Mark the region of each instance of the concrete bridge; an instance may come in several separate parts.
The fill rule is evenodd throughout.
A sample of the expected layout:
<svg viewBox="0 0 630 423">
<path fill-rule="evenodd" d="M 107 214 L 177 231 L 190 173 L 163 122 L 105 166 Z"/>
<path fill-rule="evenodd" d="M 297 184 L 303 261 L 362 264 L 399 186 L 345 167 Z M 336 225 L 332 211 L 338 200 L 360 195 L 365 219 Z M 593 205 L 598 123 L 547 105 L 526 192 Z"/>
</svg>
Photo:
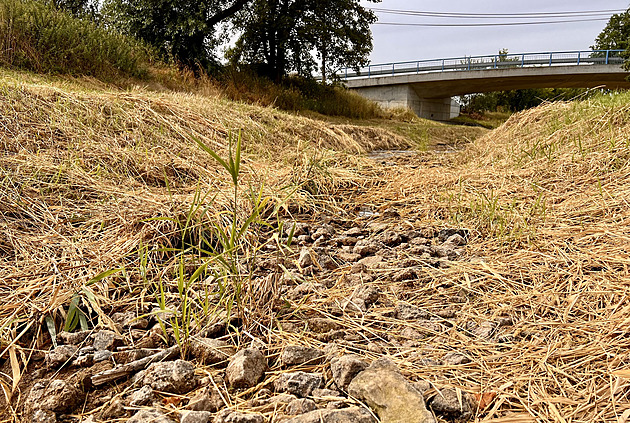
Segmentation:
<svg viewBox="0 0 630 423">
<path fill-rule="evenodd" d="M 351 72 L 347 69 L 337 74 L 349 88 L 387 108 L 407 107 L 423 118 L 446 121 L 459 115 L 459 104 L 451 97 L 467 94 L 530 88 L 587 88 L 630 89 L 630 83 L 626 79 L 630 74 L 622 68 L 624 60 L 621 56 L 622 50 L 604 50 L 600 51 L 585 51 L 509 54 L 417 61 L 370 65 L 357 72 Z"/>
</svg>

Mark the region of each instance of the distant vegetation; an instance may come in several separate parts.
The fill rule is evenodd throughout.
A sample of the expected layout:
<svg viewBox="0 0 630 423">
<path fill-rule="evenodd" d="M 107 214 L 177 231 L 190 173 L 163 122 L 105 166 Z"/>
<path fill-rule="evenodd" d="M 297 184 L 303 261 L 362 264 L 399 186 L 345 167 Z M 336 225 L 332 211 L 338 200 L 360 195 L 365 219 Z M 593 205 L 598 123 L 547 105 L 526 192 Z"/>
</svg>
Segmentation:
<svg viewBox="0 0 630 423">
<path fill-rule="evenodd" d="M 545 102 L 556 101 L 567 101 L 580 98 L 584 98 L 591 95 L 592 90 L 575 88 L 544 88 L 542 89 L 526 89 L 474 94 L 464 96 L 461 98 L 462 104 L 462 111 L 465 113 L 498 112 L 516 112 L 535 107 Z"/>
</svg>

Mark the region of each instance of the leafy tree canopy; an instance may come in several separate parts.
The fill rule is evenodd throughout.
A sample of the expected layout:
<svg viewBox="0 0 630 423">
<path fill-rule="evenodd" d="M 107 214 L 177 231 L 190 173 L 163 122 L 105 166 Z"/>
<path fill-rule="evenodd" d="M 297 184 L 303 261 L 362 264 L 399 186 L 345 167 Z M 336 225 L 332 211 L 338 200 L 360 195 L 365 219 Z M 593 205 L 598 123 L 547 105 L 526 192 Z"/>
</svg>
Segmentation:
<svg viewBox="0 0 630 423">
<path fill-rule="evenodd" d="M 232 63 L 244 63 L 254 65 L 259 73 L 277 80 L 291 72 L 308 76 L 319 67 L 324 81 L 334 71 L 345 66 L 357 68 L 368 63 L 368 56 L 372 48 L 372 40 L 369 25 L 377 20 L 372 11 L 362 6 L 358 0 L 256 0 L 239 16 L 242 32 L 235 48 L 229 53 Z M 381 0 L 369 0 L 376 3 Z"/>
<path fill-rule="evenodd" d="M 218 40 L 217 25 L 231 17 L 252 0 L 106 0 L 103 7 L 104 18 L 107 24 L 135 37 L 139 38 L 156 47 L 160 53 L 175 60 L 180 64 L 196 71 L 200 65 L 205 70 L 215 62 L 213 52 Z"/>
<path fill-rule="evenodd" d="M 612 15 L 607 25 L 597 37 L 594 44 L 590 49 L 597 50 L 620 49 L 626 50 L 630 44 L 630 9 L 624 13 Z"/>
</svg>

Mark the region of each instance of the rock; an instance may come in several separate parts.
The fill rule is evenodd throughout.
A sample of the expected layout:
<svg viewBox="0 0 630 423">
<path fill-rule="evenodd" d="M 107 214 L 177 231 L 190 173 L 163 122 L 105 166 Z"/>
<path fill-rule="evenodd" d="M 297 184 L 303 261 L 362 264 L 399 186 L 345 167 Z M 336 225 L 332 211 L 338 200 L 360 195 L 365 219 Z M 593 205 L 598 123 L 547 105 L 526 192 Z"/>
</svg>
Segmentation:
<svg viewBox="0 0 630 423">
<path fill-rule="evenodd" d="M 353 252 L 338 251 L 336 254 L 337 258 L 348 263 L 352 263 L 356 262 L 361 259 L 362 256 L 360 254 L 352 253 Z"/>
<path fill-rule="evenodd" d="M 495 322 L 488 321 L 484 321 L 477 327 L 472 330 L 472 334 L 480 338 L 488 340 L 495 334 L 498 326 Z"/>
<path fill-rule="evenodd" d="M 123 328 L 136 329 L 145 329 L 148 327 L 149 323 L 148 319 L 136 316 L 136 314 L 132 311 L 121 313 L 122 312 L 114 313 L 111 318 L 114 322 L 121 325 Z"/>
<path fill-rule="evenodd" d="M 403 301 L 399 301 L 396 306 L 396 317 L 401 320 L 409 320 L 428 319 L 430 316 L 428 312 L 418 307 Z"/>
<path fill-rule="evenodd" d="M 60 345 L 47 353 L 45 357 L 45 362 L 48 367 L 54 369 L 59 368 L 70 362 L 75 354 L 78 350 L 78 347 L 74 345 Z"/>
<path fill-rule="evenodd" d="M 213 413 L 206 411 L 189 411 L 182 413 L 180 423 L 208 423 L 212 421 Z"/>
<path fill-rule="evenodd" d="M 357 227 L 353 227 L 344 232 L 344 235 L 351 237 L 358 237 L 363 235 L 363 231 L 361 228 Z"/>
<path fill-rule="evenodd" d="M 379 291 L 374 287 L 370 285 L 362 285 L 357 287 L 350 297 L 342 303 L 342 309 L 346 312 L 357 312 L 361 313 L 366 312 L 369 307 L 377 301 L 380 295 Z"/>
<path fill-rule="evenodd" d="M 392 281 L 397 282 L 405 281 L 408 280 L 417 279 L 417 274 L 415 269 L 413 268 L 405 268 L 395 273 L 392 277 Z"/>
<path fill-rule="evenodd" d="M 423 380 L 416 382 L 412 383 L 412 386 L 421 393 L 424 397 L 426 392 L 430 390 L 432 385 L 428 382 Z"/>
<path fill-rule="evenodd" d="M 321 350 L 311 347 L 296 345 L 289 345 L 284 348 L 281 355 L 281 361 L 283 366 L 293 366 L 305 364 L 320 364 L 326 356 Z"/>
<path fill-rule="evenodd" d="M 353 249 L 353 253 L 358 254 L 362 256 L 366 256 L 374 254 L 384 248 L 384 246 L 382 243 L 368 240 L 359 240 Z"/>
<path fill-rule="evenodd" d="M 207 338 L 196 338 L 198 339 L 193 339 L 190 345 L 190 351 L 200 362 L 207 365 L 225 362 L 226 363 L 230 358 L 236 354 L 236 348 L 233 346 L 222 340 Z"/>
<path fill-rule="evenodd" d="M 377 421 L 369 411 L 363 408 L 353 407 L 348 408 L 316 410 L 299 415 L 283 422 L 285 423 L 377 423 Z"/>
<path fill-rule="evenodd" d="M 332 239 L 332 240 L 336 245 L 341 246 L 354 246 L 359 240 L 358 238 L 350 236 L 344 235 Z"/>
<path fill-rule="evenodd" d="M 302 235 L 307 235 L 309 232 L 309 225 L 305 223 L 299 222 L 285 222 L 284 227 L 284 231 L 287 236 L 291 236 L 291 232 L 293 237 L 298 237 Z"/>
<path fill-rule="evenodd" d="M 323 381 L 323 376 L 320 374 L 301 372 L 293 372 L 289 373 L 282 373 L 279 378 L 274 381 L 274 389 L 278 392 L 286 392 L 301 397 L 305 397 L 310 396 L 314 389 L 322 387 Z"/>
<path fill-rule="evenodd" d="M 132 417 L 126 423 L 174 423 L 174 421 L 165 415 L 161 411 L 154 409 L 147 409 L 139 411 Z"/>
<path fill-rule="evenodd" d="M 223 408 L 225 404 L 218 391 L 213 387 L 207 386 L 193 396 L 190 400 L 186 408 L 189 410 L 197 411 L 216 412 Z"/>
<path fill-rule="evenodd" d="M 332 373 L 336 386 L 341 389 L 346 390 L 353 378 L 359 373 L 367 368 L 367 364 L 357 356 L 353 355 L 346 355 L 341 357 L 332 359 L 330 364 Z"/>
<path fill-rule="evenodd" d="M 447 244 L 455 246 L 462 246 L 467 244 L 467 242 L 465 238 L 459 234 L 453 234 L 452 236 L 448 237 L 448 238 L 445 242 L 445 244 Z"/>
<path fill-rule="evenodd" d="M 100 351 L 96 351 L 92 357 L 94 363 L 95 363 L 111 359 L 113 355 L 112 351 L 106 350 L 98 350 Z"/>
<path fill-rule="evenodd" d="M 445 354 L 443 358 L 443 362 L 448 365 L 459 365 L 469 363 L 471 360 L 465 355 L 461 353 L 457 352 L 450 352 L 446 354 Z"/>
<path fill-rule="evenodd" d="M 105 350 L 113 351 L 116 348 L 124 344 L 124 338 L 112 331 L 106 330 L 100 330 L 94 337 L 93 346 L 96 351 Z"/>
<path fill-rule="evenodd" d="M 464 420 L 470 418 L 472 414 L 472 410 L 466 394 L 462 393 L 458 396 L 457 391 L 452 388 L 445 388 L 438 391 L 438 392 L 432 399 L 429 404 L 431 408 L 435 413 L 451 419 Z"/>
<path fill-rule="evenodd" d="M 303 399 L 296 399 L 292 401 L 287 405 L 286 410 L 286 414 L 291 415 L 297 415 L 306 413 L 317 409 L 318 408 L 316 404 L 313 400 L 307 399 L 301 398 Z"/>
<path fill-rule="evenodd" d="M 151 403 L 154 398 L 153 390 L 150 385 L 146 385 L 141 388 L 130 395 L 129 400 L 129 405 L 133 407 L 137 407 L 147 405 Z"/>
<path fill-rule="evenodd" d="M 238 352 L 231 358 L 226 371 L 226 376 L 231 387 L 238 388 L 247 388 L 255 386 L 263 377 L 267 368 L 267 363 L 265 358 L 259 350 L 251 348 L 247 348 Z"/>
<path fill-rule="evenodd" d="M 308 320 L 308 326 L 310 330 L 316 333 L 327 333 L 334 330 L 339 330 L 341 326 L 338 323 L 331 319 L 323 318 L 313 318 Z"/>
<path fill-rule="evenodd" d="M 376 236 L 374 239 L 388 246 L 395 246 L 400 244 L 403 240 L 400 234 L 393 231 L 384 231 Z"/>
<path fill-rule="evenodd" d="M 56 423 L 57 421 L 56 414 L 49 410 L 36 409 L 33 413 L 31 417 L 31 423 Z"/>
<path fill-rule="evenodd" d="M 124 415 L 125 411 L 122 401 L 119 397 L 115 397 L 107 407 L 103 411 L 99 417 L 103 420 L 115 419 Z"/>
<path fill-rule="evenodd" d="M 467 229 L 452 229 L 449 228 L 445 229 L 440 229 L 437 236 L 440 241 L 440 242 L 444 242 L 448 239 L 454 235 L 458 235 L 464 239 L 464 240 L 468 240 L 469 230 Z M 430 236 L 432 237 L 425 237 L 427 238 L 431 238 L 435 236 Z"/>
<path fill-rule="evenodd" d="M 303 269 L 313 265 L 313 259 L 311 255 L 310 249 L 309 249 L 305 247 L 301 249 L 297 262 L 299 266 L 299 267 Z"/>
<path fill-rule="evenodd" d="M 72 332 L 68 332 L 64 331 L 57 333 L 57 339 L 60 343 L 64 344 L 73 345 L 78 345 L 85 341 L 89 335 L 90 335 L 91 331 L 87 330 L 86 331 Z"/>
<path fill-rule="evenodd" d="M 379 359 L 371 366 L 357 375 L 348 386 L 348 391 L 351 396 L 362 401 L 375 411 L 382 423 L 435 423 L 433 416 L 426 408 L 423 396 L 401 375 L 390 360 Z"/>
<path fill-rule="evenodd" d="M 82 402 L 85 396 L 82 392 L 72 385 L 63 380 L 53 380 L 51 381 L 41 381 L 34 384 L 25 403 L 25 409 L 33 413 L 38 410 L 51 411 L 57 413 L 67 413 L 72 411 L 76 406 Z"/>
<path fill-rule="evenodd" d="M 149 385 L 154 390 L 177 394 L 183 394 L 188 392 L 195 388 L 197 382 L 194 373 L 194 366 L 189 362 L 179 359 L 175 361 L 153 363 L 148 367 L 142 379 L 144 385 Z"/>
<path fill-rule="evenodd" d="M 287 294 L 287 298 L 295 300 L 298 300 L 310 294 L 319 292 L 324 290 L 326 288 L 322 284 L 309 282 L 305 282 L 291 289 Z"/>
<path fill-rule="evenodd" d="M 311 396 L 317 400 L 320 399 L 324 400 L 328 398 L 331 399 L 339 399 L 341 395 L 339 391 L 328 389 L 327 389 L 318 388 L 313 390 Z"/>
<path fill-rule="evenodd" d="M 224 414 L 220 413 L 215 416 L 213 423 L 264 423 L 265 421 L 264 417 L 259 414 L 251 414 L 239 412 L 232 412 L 228 409 Z"/>
</svg>

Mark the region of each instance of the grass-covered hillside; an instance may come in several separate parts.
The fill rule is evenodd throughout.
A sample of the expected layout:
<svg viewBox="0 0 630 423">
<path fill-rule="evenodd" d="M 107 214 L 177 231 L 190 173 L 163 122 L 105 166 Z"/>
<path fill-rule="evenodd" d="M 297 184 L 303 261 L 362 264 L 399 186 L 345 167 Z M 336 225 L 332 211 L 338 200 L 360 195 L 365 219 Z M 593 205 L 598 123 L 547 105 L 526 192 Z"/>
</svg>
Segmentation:
<svg viewBox="0 0 630 423">
<path fill-rule="evenodd" d="M 230 409 L 258 413 L 271 422 L 284 417 L 284 406 L 253 406 L 276 376 L 289 371 L 278 358 L 285 345 L 294 344 L 352 352 L 368 362 L 385 355 L 391 358 L 409 381 L 428 383 L 424 398 L 442 420 L 435 398 L 441 389 L 452 389 L 472 405 L 468 417 L 496 421 L 614 421 L 628 414 L 628 347 L 627 326 L 630 142 L 630 95 L 617 93 L 580 102 L 550 104 L 512 116 L 506 123 L 455 152 L 422 152 L 375 161 L 365 154 L 374 149 L 409 149 L 438 138 L 474 139 L 478 130 L 421 121 L 374 120 L 358 121 L 302 116 L 229 100 L 218 94 L 195 94 L 142 88 L 122 89 L 88 79 L 47 76 L 1 70 L 0 83 L 0 333 L 5 420 L 28 421 L 29 406 L 24 405 L 35 380 L 32 372 L 43 367 L 45 376 L 76 382 L 77 368 L 47 368 L 42 361 L 62 330 L 119 331 L 126 345 L 117 355 L 132 347 L 137 335 L 114 321 L 115 312 L 130 312 L 163 330 L 164 347 L 180 345 L 182 357 L 198 363 L 197 376 L 224 377 L 222 364 L 203 365 L 189 346 L 214 323 L 232 321 L 221 339 L 240 349 L 258 339 L 270 366 L 266 378 L 246 391 L 219 384 L 215 386 Z M 104 413 L 117 398 L 123 401 L 135 388 L 127 378 L 111 384 L 79 391 L 84 405 L 55 415 L 91 416 L 96 421 L 123 421 L 133 415 L 133 407 L 116 416 Z M 360 238 L 304 238 L 293 221 L 321 230 L 350 231 Z M 194 391 L 171 401 L 168 393 L 159 393 L 162 409 L 175 419 L 186 407 Z M 465 232 L 467 245 L 450 251 L 437 234 L 445 229 Z M 344 302 L 365 287 L 378 294 L 357 313 Z M 404 320 L 398 311 L 403 303 L 424 310 L 421 320 Z M 376 253 L 354 247 L 363 239 L 389 243 Z M 326 362 L 307 367 L 332 385 Z M 333 325 L 335 338 L 310 325 L 317 321 Z M 451 352 L 466 358 L 456 362 L 445 359 Z M 102 372 L 103 366 L 80 371 Z M 312 252 L 313 265 L 302 251 Z"/>
</svg>

